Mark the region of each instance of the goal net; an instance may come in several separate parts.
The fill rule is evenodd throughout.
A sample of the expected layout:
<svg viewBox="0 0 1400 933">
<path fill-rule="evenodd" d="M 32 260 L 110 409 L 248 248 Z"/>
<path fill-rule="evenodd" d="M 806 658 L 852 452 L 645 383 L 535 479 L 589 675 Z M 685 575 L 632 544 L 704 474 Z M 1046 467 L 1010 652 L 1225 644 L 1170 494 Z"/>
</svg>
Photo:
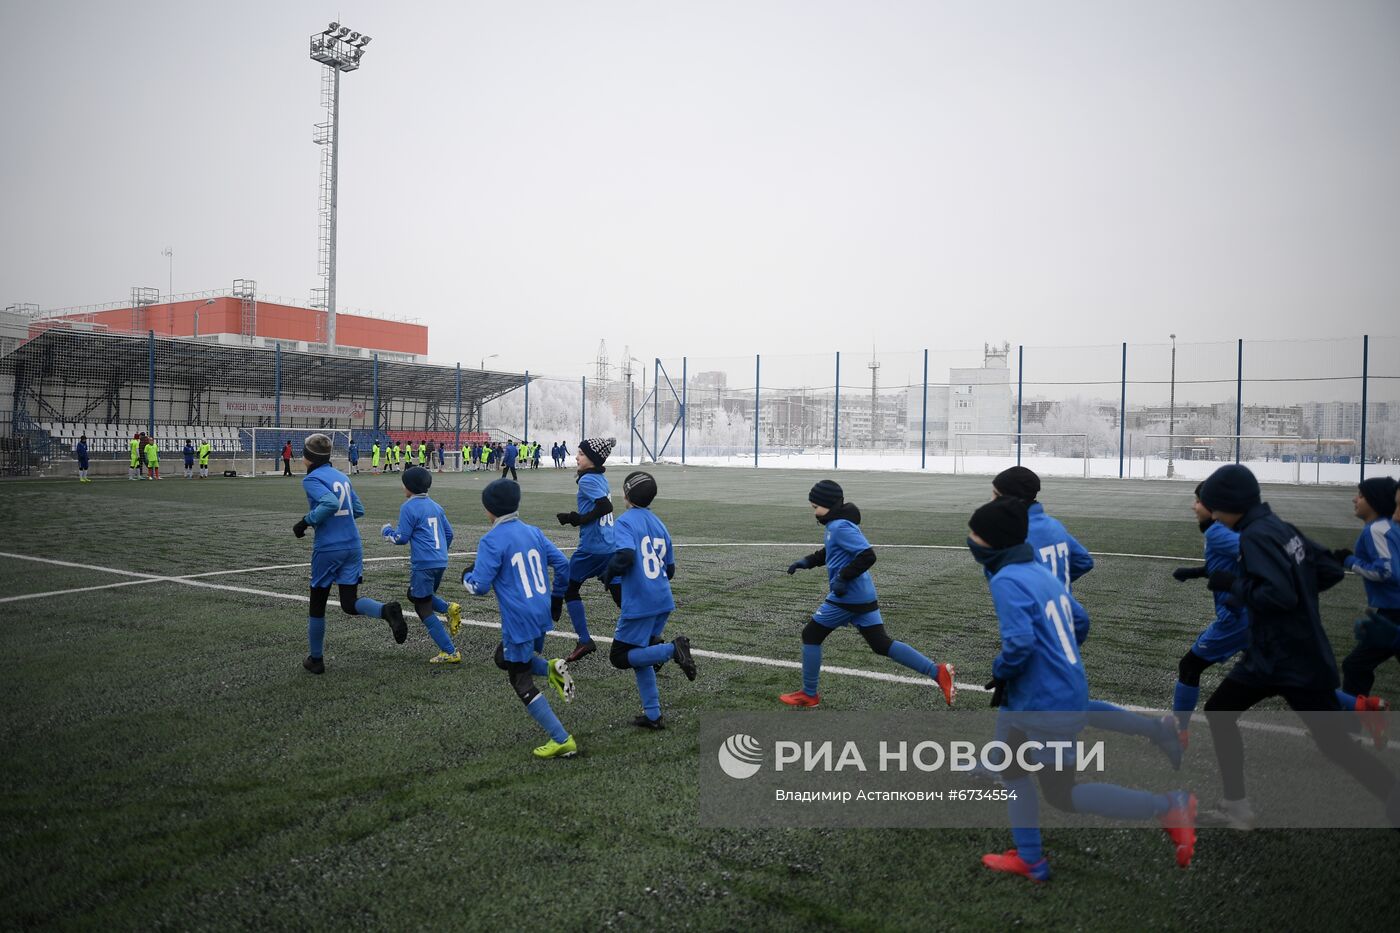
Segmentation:
<svg viewBox="0 0 1400 933">
<path fill-rule="evenodd" d="M 953 473 L 996 474 L 1018 462 L 1018 445 L 1020 462 L 1034 461 L 1035 472 L 1050 475 L 1090 477 L 1090 453 L 1088 435 L 1081 433 L 957 433 L 953 435 Z"/>
<path fill-rule="evenodd" d="M 1190 434 L 1149 434 L 1143 436 L 1141 477 L 1147 479 L 1182 479 L 1196 481 L 1205 480 L 1217 467 L 1236 461 L 1236 444 L 1238 440 L 1240 462 L 1249 465 L 1262 481 L 1299 484 L 1302 480 L 1302 463 L 1305 458 L 1311 460 L 1316 442 L 1296 436 L 1278 435 Z"/>
<path fill-rule="evenodd" d="M 278 475 L 283 473 L 282 455 L 286 444 L 290 441 L 292 470 L 295 475 L 302 475 L 306 471 L 302 460 L 302 447 L 306 437 L 313 433 L 326 434 L 332 441 L 331 463 L 338 469 L 348 472 L 348 449 L 352 433 L 344 430 L 324 429 L 255 427 L 239 430 L 240 450 L 235 453 L 235 468 L 239 476 L 257 476 Z M 362 470 L 367 472 L 369 468 L 368 451 L 363 448 L 360 452 Z"/>
</svg>

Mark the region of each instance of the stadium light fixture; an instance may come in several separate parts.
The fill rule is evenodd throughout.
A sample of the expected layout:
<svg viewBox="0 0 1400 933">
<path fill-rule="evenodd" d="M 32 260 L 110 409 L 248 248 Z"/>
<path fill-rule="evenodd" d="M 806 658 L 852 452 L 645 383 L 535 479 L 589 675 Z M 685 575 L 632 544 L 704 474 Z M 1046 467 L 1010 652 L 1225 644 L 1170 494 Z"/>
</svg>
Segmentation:
<svg viewBox="0 0 1400 933">
<path fill-rule="evenodd" d="M 320 34 L 329 36 L 339 28 L 339 23 L 335 22 L 331 22 L 325 30 Z"/>
</svg>

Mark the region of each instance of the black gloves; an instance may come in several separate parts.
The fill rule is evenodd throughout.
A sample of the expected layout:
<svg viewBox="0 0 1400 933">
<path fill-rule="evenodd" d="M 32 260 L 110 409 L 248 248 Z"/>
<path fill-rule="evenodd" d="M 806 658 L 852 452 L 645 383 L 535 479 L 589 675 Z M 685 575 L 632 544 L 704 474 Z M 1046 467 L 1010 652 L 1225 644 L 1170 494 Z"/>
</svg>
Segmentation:
<svg viewBox="0 0 1400 933">
<path fill-rule="evenodd" d="M 674 578 L 676 568 L 675 564 L 666 565 L 665 571 L 667 579 L 670 580 Z"/>
<path fill-rule="evenodd" d="M 1173 578 L 1179 582 L 1185 582 L 1189 580 L 1196 579 L 1207 578 L 1211 573 L 1203 566 L 1198 567 L 1184 567 L 1176 568 L 1172 573 Z"/>
<path fill-rule="evenodd" d="M 1346 559 L 1353 556 L 1353 551 L 1344 548 L 1330 551 L 1329 554 L 1338 564 L 1345 566 Z"/>
<path fill-rule="evenodd" d="M 790 564 L 787 569 L 787 573 L 791 575 L 795 574 L 798 570 L 810 569 L 806 557 Z"/>
<path fill-rule="evenodd" d="M 555 622 L 560 621 L 564 604 L 564 600 L 562 596 L 551 596 L 550 610 L 551 620 Z"/>
<path fill-rule="evenodd" d="M 1208 588 L 1213 592 L 1230 592 L 1235 584 L 1237 578 L 1234 573 L 1227 571 L 1214 571 L 1209 574 L 1208 581 Z"/>
<path fill-rule="evenodd" d="M 302 538 L 305 536 L 307 529 L 311 527 L 308 522 L 306 522 L 304 518 L 298 521 L 293 527 L 293 533 L 298 538 Z"/>
<path fill-rule="evenodd" d="M 847 592 L 851 582 L 838 575 L 832 580 L 830 588 L 832 593 L 837 596 L 844 596 Z"/>
<path fill-rule="evenodd" d="M 563 512 L 555 514 L 560 525 L 570 525 L 577 526 L 580 524 L 579 513 L 575 512 Z"/>
<path fill-rule="evenodd" d="M 985 689 L 992 691 L 990 706 L 994 708 L 999 707 L 1003 704 L 1005 697 L 1006 680 L 994 677 L 985 685 Z"/>
<path fill-rule="evenodd" d="M 468 578 L 474 570 L 475 564 L 473 561 L 464 569 L 461 576 L 461 580 L 464 585 L 466 584 Z"/>
</svg>

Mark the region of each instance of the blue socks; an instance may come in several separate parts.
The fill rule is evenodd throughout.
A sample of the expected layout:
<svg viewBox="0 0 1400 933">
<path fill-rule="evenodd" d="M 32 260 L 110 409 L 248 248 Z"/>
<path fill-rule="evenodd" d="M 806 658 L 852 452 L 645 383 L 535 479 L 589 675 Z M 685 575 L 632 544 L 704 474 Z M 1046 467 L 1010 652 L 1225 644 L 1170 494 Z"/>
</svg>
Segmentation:
<svg viewBox="0 0 1400 933">
<path fill-rule="evenodd" d="M 584 606 L 581 600 L 572 600 L 565 603 L 571 622 L 580 642 L 588 643 L 592 641 L 586 622 Z"/>
<path fill-rule="evenodd" d="M 1339 689 L 1337 689 L 1334 694 L 1344 711 L 1352 712 L 1356 710 L 1357 696 L 1346 693 Z"/>
<path fill-rule="evenodd" d="M 633 649 L 628 652 L 627 657 L 628 664 L 632 667 L 639 669 L 645 667 L 649 669 L 656 664 L 667 662 L 674 658 L 674 647 L 670 642 L 657 645 Z"/>
<path fill-rule="evenodd" d="M 1199 697 L 1199 686 L 1190 686 L 1178 681 L 1175 687 L 1173 702 L 1173 709 L 1177 714 L 1178 725 L 1181 730 L 1188 729 L 1191 716 L 1197 706 Z"/>
<path fill-rule="evenodd" d="M 655 721 L 659 719 L 661 715 L 659 696 L 655 671 L 651 664 L 636 668 L 634 672 L 644 712 L 649 720 Z"/>
<path fill-rule="evenodd" d="M 432 598 L 432 604 L 435 612 L 446 612 L 449 607 L 449 603 L 435 593 Z"/>
<path fill-rule="evenodd" d="M 817 696 L 819 679 L 822 657 L 822 646 L 803 643 L 802 648 L 802 671 L 803 691 L 810 696 Z"/>
<path fill-rule="evenodd" d="M 531 658 L 531 668 L 533 676 L 547 676 L 549 671 L 549 664 L 547 660 L 538 654 Z"/>
<path fill-rule="evenodd" d="M 928 658 L 907 644 L 899 641 L 893 641 L 887 655 L 893 660 L 902 665 L 926 676 L 932 677 L 936 672 L 936 665 Z"/>
<path fill-rule="evenodd" d="M 375 618 L 383 618 L 383 610 L 384 604 L 366 597 L 359 597 L 355 604 L 355 608 L 356 614 L 368 616 Z"/>
<path fill-rule="evenodd" d="M 527 706 L 527 710 L 535 720 L 554 741 L 561 743 L 565 742 L 569 736 L 543 694 L 538 694 Z"/>
<path fill-rule="evenodd" d="M 1005 782 L 1005 788 L 1015 796 L 1007 801 L 1013 841 L 1021 858 L 1028 864 L 1033 864 L 1043 857 L 1041 837 L 1039 826 L 1039 797 L 1034 778 L 1025 775 Z"/>
<path fill-rule="evenodd" d="M 308 641 L 309 649 L 308 653 L 311 657 L 318 658 L 323 657 L 323 646 L 326 622 L 324 618 L 308 617 Z"/>
<path fill-rule="evenodd" d="M 1171 800 L 1167 795 L 1126 788 L 1116 785 L 1099 783 L 1076 785 L 1072 793 L 1072 801 L 1077 812 L 1090 813 L 1120 820 L 1143 820 L 1166 813 L 1171 807 Z"/>
<path fill-rule="evenodd" d="M 1086 706 L 1088 723 L 1094 727 L 1123 734 L 1136 735 L 1157 739 L 1162 730 L 1159 720 L 1135 713 L 1104 701 L 1090 700 Z"/>
<path fill-rule="evenodd" d="M 428 632 L 441 651 L 451 654 L 456 651 L 442 618 L 435 614 L 431 614 L 426 618 L 422 620 Z"/>
</svg>

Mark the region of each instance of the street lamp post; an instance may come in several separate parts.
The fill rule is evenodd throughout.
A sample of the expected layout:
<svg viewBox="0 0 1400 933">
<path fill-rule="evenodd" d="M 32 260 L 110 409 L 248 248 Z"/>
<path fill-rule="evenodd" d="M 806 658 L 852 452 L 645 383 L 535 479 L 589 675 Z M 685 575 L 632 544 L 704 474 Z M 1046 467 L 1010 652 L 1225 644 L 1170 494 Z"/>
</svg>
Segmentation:
<svg viewBox="0 0 1400 933">
<path fill-rule="evenodd" d="M 481 358 L 480 369 L 483 370 L 485 369 L 485 361 L 489 359 L 497 358 L 500 354 L 491 354 L 491 355 Z"/>
<path fill-rule="evenodd" d="M 1169 445 L 1168 454 L 1167 477 L 1171 479 L 1174 475 L 1174 451 L 1175 437 L 1174 428 L 1175 414 L 1174 401 L 1176 346 L 1175 345 L 1176 335 L 1171 333 L 1170 338 L 1172 342 L 1171 355 L 1171 369 L 1169 403 Z"/>
<path fill-rule="evenodd" d="M 173 332 L 173 248 L 168 246 L 162 250 L 162 255 L 168 259 L 168 287 L 167 292 L 168 324 Z"/>
<path fill-rule="evenodd" d="M 192 337 L 196 339 L 199 337 L 199 317 L 201 309 L 204 307 L 215 304 L 215 299 L 208 299 L 194 309 L 193 322 L 193 332 Z"/>
</svg>

